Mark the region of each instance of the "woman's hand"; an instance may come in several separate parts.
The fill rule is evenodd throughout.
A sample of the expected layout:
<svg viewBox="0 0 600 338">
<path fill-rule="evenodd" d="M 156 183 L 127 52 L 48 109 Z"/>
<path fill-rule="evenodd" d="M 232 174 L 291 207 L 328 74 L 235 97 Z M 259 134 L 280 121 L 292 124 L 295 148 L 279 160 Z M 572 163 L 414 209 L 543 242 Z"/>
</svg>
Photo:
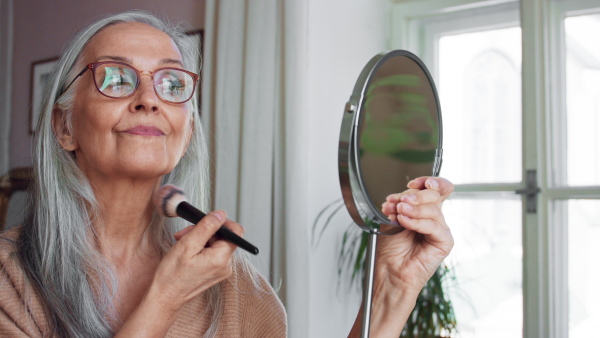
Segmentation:
<svg viewBox="0 0 600 338">
<path fill-rule="evenodd" d="M 195 297 L 210 287 L 229 277 L 232 273 L 231 258 L 233 253 L 237 247 L 233 244 L 227 241 L 213 237 L 218 229 L 223 225 L 239 235 L 243 236 L 243 227 L 235 222 L 226 219 L 226 213 L 222 210 L 209 213 L 196 226 L 190 226 L 175 234 L 176 243 L 162 260 L 156 271 L 151 288 L 156 288 L 164 298 L 169 300 L 172 305 L 177 309 L 186 302 Z"/>
<path fill-rule="evenodd" d="M 152 283 L 136 310 L 129 316 L 115 337 L 163 337 L 176 318 L 177 311 L 187 302 L 212 286 L 229 277 L 232 273 L 232 255 L 237 247 L 233 244 L 224 240 L 213 237 L 219 228 L 224 225 L 241 237 L 244 231 L 242 226 L 227 219 L 225 211 L 216 211 L 208 214 L 197 224 L 186 228 L 175 234 L 176 243 L 169 251 L 157 267 Z"/>
<path fill-rule="evenodd" d="M 441 203 L 453 192 L 453 185 L 447 179 L 430 177 L 420 177 L 410 182 L 406 191 L 388 196 L 387 200 L 382 206 L 382 210 L 392 221 L 396 221 L 406 229 L 392 236 L 380 235 L 378 239 L 373 296 L 370 334 L 377 337 L 398 337 L 415 304 L 419 292 L 451 250 L 454 243 L 453 237 L 441 211 Z M 362 309 L 349 336 L 358 336 L 361 326 Z"/>
<path fill-rule="evenodd" d="M 396 221 L 406 229 L 402 232 L 391 236 L 380 236 L 377 251 L 377 267 L 381 270 L 382 278 L 395 289 L 406 290 L 411 290 L 418 293 L 433 274 L 443 260 L 450 252 L 454 243 L 450 229 L 447 225 L 441 210 L 441 203 L 453 192 L 453 185 L 447 179 L 430 177 L 420 177 L 410 182 L 406 191 L 401 193 L 388 196 L 387 200 L 382 206 L 382 212 L 388 216 L 392 221 Z"/>
</svg>

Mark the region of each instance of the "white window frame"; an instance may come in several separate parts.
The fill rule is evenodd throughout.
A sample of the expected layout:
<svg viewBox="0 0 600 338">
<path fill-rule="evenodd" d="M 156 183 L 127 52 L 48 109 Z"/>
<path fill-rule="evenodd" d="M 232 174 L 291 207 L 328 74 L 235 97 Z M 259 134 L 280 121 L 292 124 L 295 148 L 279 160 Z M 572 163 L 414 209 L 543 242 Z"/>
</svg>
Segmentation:
<svg viewBox="0 0 600 338">
<path fill-rule="evenodd" d="M 436 40 L 425 27 L 435 23 L 436 17 L 443 15 L 460 17 L 465 10 L 486 12 L 492 8 L 519 7 L 523 48 L 522 68 L 523 154 L 523 179 L 527 170 L 536 170 L 541 191 L 538 197 L 537 214 L 526 213 L 525 198 L 523 198 L 523 298 L 524 304 L 523 337 L 556 338 L 567 337 L 569 332 L 568 313 L 568 248 L 566 203 L 554 203 L 571 199 L 600 199 L 600 186 L 576 187 L 566 187 L 566 132 L 565 125 L 566 113 L 565 92 L 564 17 L 599 12 L 588 8 L 600 8 L 597 0 L 423 0 L 398 3 L 392 8 L 392 27 L 389 46 L 394 49 L 407 49 L 422 57 L 426 65 L 437 65 L 437 46 L 427 46 L 422 42 Z M 525 188 L 525 181 L 518 184 L 479 184 L 457 185 L 455 195 L 459 198 L 479 196 L 486 192 L 493 193 L 508 193 Z M 437 79 L 437 67 L 429 66 L 433 76 Z"/>
<path fill-rule="evenodd" d="M 538 18 L 545 34 L 544 45 L 537 48 L 547 58 L 543 60 L 548 66 L 545 74 L 547 78 L 545 87 L 541 88 L 547 93 L 546 126 L 543 130 L 546 147 L 546 188 L 540 201 L 546 209 L 549 243 L 548 247 L 550 282 L 549 288 L 552 311 L 548 329 L 551 337 L 568 337 L 569 332 L 568 245 L 568 217 L 567 204 L 561 202 L 573 199 L 600 199 L 600 186 L 567 186 L 567 171 L 566 164 L 567 154 L 566 68 L 566 54 L 564 30 L 564 19 L 569 16 L 600 13 L 600 2 L 592 0 L 537 0 L 531 1 L 531 6 L 538 6 L 545 9 L 546 17 Z"/>
</svg>

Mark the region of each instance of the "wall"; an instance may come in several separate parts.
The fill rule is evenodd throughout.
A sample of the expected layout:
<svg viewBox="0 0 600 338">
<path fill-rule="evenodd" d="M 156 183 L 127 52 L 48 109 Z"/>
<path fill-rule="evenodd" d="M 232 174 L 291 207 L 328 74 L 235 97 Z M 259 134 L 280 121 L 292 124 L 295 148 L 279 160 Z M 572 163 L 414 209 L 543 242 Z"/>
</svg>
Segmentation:
<svg viewBox="0 0 600 338">
<path fill-rule="evenodd" d="M 187 22 L 190 29 L 204 29 L 205 0 L 140 0 L 118 1 L 70 0 L 19 0 L 14 2 L 14 27 L 12 109 L 10 139 L 10 150 L 9 163 L 10 167 L 27 166 L 31 165 L 31 137 L 29 131 L 30 92 L 31 66 L 32 62 L 60 55 L 65 44 L 75 35 L 78 30 L 92 21 L 109 13 L 115 13 L 131 9 L 145 9 L 163 18 L 168 18 L 173 22 Z"/>
<path fill-rule="evenodd" d="M 324 222 L 319 222 L 316 231 L 312 227 L 317 215 L 330 203 L 341 198 L 338 171 L 338 146 L 340 127 L 344 107 L 363 68 L 372 57 L 388 48 L 390 3 L 386 0 L 311 0 L 308 6 L 308 73 L 307 78 L 308 92 L 306 116 L 310 136 L 306 142 L 308 156 L 307 189 L 308 228 L 314 240 L 311 245 L 309 278 L 310 282 L 309 301 L 309 337 L 346 337 L 355 319 L 360 303 L 361 295 L 356 287 L 348 287 L 349 280 L 347 276 L 339 280 L 337 263 L 343 232 L 350 226 L 356 228 L 346 210 L 342 207 L 321 235 L 320 230 Z"/>
</svg>

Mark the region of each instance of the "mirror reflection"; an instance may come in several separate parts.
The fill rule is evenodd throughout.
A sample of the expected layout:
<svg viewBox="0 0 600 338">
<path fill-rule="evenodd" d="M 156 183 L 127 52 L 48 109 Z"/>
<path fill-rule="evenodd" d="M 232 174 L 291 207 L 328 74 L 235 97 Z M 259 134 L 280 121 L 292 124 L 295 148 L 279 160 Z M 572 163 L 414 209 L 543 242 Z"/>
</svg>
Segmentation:
<svg viewBox="0 0 600 338">
<path fill-rule="evenodd" d="M 381 205 L 388 195 L 405 189 L 408 182 L 416 177 L 432 175 L 439 141 L 439 132 L 438 105 L 430 80 L 418 64 L 411 58 L 404 56 L 396 56 L 389 59 L 376 70 L 365 92 L 362 120 L 359 130 L 359 164 L 363 181 L 368 195 L 375 206 Z"/>
<path fill-rule="evenodd" d="M 340 182 L 345 204 L 354 222 L 368 232 L 379 228 L 380 224 L 395 224 L 394 228 L 385 231 L 386 235 L 398 232 L 404 229 L 391 221 L 381 211 L 381 207 L 389 195 L 405 190 L 410 181 L 423 176 L 437 176 L 441 165 L 442 143 L 441 113 L 435 86 L 427 69 L 420 59 L 413 54 L 402 49 L 377 54 L 364 68 L 358 79 L 345 111 L 341 128 L 339 148 L 339 168 Z"/>
</svg>

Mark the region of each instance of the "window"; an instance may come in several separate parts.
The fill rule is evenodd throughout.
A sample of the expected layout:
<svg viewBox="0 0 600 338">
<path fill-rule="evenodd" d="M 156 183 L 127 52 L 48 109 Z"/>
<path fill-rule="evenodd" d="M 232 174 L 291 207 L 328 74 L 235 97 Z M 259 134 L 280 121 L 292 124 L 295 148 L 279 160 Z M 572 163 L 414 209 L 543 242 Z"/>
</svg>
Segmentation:
<svg viewBox="0 0 600 338">
<path fill-rule="evenodd" d="M 560 28 L 557 35 L 561 39 L 557 53 L 558 68 L 566 79 L 553 88 L 555 94 L 563 98 L 564 107 L 558 107 L 555 118 L 559 121 L 566 121 L 566 126 L 558 131 L 566 134 L 566 159 L 565 164 L 555 177 L 557 198 L 553 201 L 556 209 L 562 211 L 563 215 L 557 215 L 568 221 L 564 223 L 555 222 L 554 226 L 567 235 L 562 245 L 567 247 L 568 305 L 568 333 L 571 338 L 599 336 L 600 331 L 594 323 L 600 322 L 600 311 L 596 305 L 600 299 L 600 294 L 596 286 L 600 276 L 590 264 L 600 258 L 600 252 L 597 244 L 589 241 L 600 233 L 600 199 L 596 196 L 584 196 L 597 189 L 593 189 L 600 185 L 600 138 L 597 131 L 600 126 L 600 50 L 595 37 L 600 30 L 600 4 L 596 1 L 592 6 L 592 1 L 561 1 L 555 3 L 553 24 Z"/>
<path fill-rule="evenodd" d="M 598 246 L 591 242 L 600 230 L 600 140 L 600 48 L 594 38 L 600 31 L 600 2 L 592 0 L 452 1 L 450 8 L 447 1 L 435 1 L 398 3 L 393 10 L 392 48 L 410 49 L 424 60 L 434 77 L 439 90 L 444 126 L 444 163 L 441 174 L 456 183 L 456 192 L 443 208 L 456 239 L 455 248 L 449 259 L 456 276 L 456 284 L 449 286 L 459 326 L 460 337 L 596 337 L 600 331 L 592 324 L 600 322 L 600 312 L 595 305 L 600 301 L 600 291 L 595 291 L 600 275 L 590 264 L 600 258 Z"/>
<path fill-rule="evenodd" d="M 577 186 L 600 185 L 600 137 L 598 133 L 600 126 L 600 47 L 597 42 L 596 36 L 600 30 L 600 14 L 577 15 L 571 16 L 567 14 L 564 20 L 564 30 L 566 53 L 566 102 L 567 124 L 567 184 L 571 186 Z"/>
</svg>

